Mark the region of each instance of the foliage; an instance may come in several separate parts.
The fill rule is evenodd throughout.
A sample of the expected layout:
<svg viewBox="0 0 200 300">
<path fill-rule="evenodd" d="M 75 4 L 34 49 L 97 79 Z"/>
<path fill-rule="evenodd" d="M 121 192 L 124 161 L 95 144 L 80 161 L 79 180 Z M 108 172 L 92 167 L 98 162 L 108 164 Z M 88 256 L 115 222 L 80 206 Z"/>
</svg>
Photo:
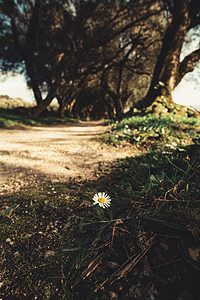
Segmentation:
<svg viewBox="0 0 200 300">
<path fill-rule="evenodd" d="M 2 9 L 2 15 L 0 20 L 4 27 L 1 37 L 3 47 L 1 63 L 1 67 L 5 72 L 11 69 L 18 72 L 18 63 L 26 75 L 29 86 L 33 89 L 37 103 L 41 103 L 42 98 L 41 92 L 46 91 L 50 98 L 57 96 L 60 102 L 65 105 L 71 102 L 74 97 L 74 89 L 77 95 L 87 83 L 93 80 L 102 81 L 104 89 L 116 90 L 121 82 L 122 73 L 127 73 L 129 67 L 136 59 L 131 53 L 136 50 L 138 57 L 143 49 L 135 50 L 140 40 L 140 48 L 144 39 L 148 39 L 151 35 L 146 31 L 147 27 L 155 31 L 157 37 L 162 31 L 162 26 L 154 16 L 161 17 L 159 4 L 154 5 L 154 1 L 143 1 L 140 5 L 135 1 L 130 2 L 124 1 L 106 1 L 102 2 L 96 1 L 67 1 L 55 0 L 50 2 L 36 0 L 31 4 L 27 1 L 17 1 L 3 2 Z M 108 87 L 103 83 L 109 75 L 110 81 L 114 83 L 114 87 Z M 112 79 L 117 70 L 118 74 L 116 80 Z M 139 21 L 143 22 L 139 31 L 138 26 Z M 151 41 L 147 40 L 147 48 Z M 144 23 L 146 17 L 148 25 Z M 137 68 L 141 68 L 141 62 Z M 152 49 L 151 53 L 156 51 Z M 11 55 L 14 51 L 15 55 Z"/>
<path fill-rule="evenodd" d="M 78 122 L 79 120 L 74 119 L 65 117 L 61 118 L 55 115 L 55 112 L 48 113 L 47 116 L 41 116 L 36 119 L 32 117 L 27 114 L 20 114 L 14 110 L 15 111 L 11 110 L 0 109 L 0 128 L 2 128 L 13 129 L 18 127 L 33 126 L 43 125 L 60 124 L 64 124 L 68 122 Z"/>
<path fill-rule="evenodd" d="M 43 1 L 38 0 L 30 1 L 26 0 L 22 1 L 16 0 L 5 1 L 1 0 L 1 8 L 0 24 L 3 30 L 0 35 L 1 48 L 0 68 L 5 72 L 13 71 L 23 73 L 26 77 L 27 83 L 33 90 L 37 105 L 31 112 L 34 116 L 38 116 L 52 101 L 56 96 L 60 106 L 60 115 L 64 115 L 66 109 L 69 116 L 77 117 L 81 115 L 80 96 L 84 90 L 91 86 L 106 96 L 101 98 L 101 103 L 109 117 L 122 114 L 125 108 L 131 108 L 138 100 L 143 99 L 148 90 L 152 90 L 147 97 L 148 101 L 153 101 L 161 90 L 155 91 L 155 87 L 161 79 L 165 84 L 165 89 L 169 90 L 169 83 L 176 80 L 169 80 L 173 74 L 177 74 L 179 83 L 185 74 L 192 71 L 199 58 L 199 50 L 192 52 L 180 63 L 179 59 L 183 42 L 188 30 L 197 26 L 199 21 L 199 7 L 196 0 L 172 1 L 144 0 L 138 1 L 68 1 L 59 0 Z M 173 53 L 175 53 L 176 60 L 175 64 L 170 64 Z M 96 105 L 95 98 L 88 106 Z M 92 117 L 93 111 L 89 111 Z M 170 42 L 173 37 L 174 42 Z M 163 70 L 161 75 L 159 70 Z"/>
<path fill-rule="evenodd" d="M 31 104 L 19 98 L 16 98 L 14 99 L 6 95 L 0 95 L 0 108 L 7 109 L 13 109 L 17 107 L 30 107 L 31 105 Z"/>
<path fill-rule="evenodd" d="M 105 134 L 102 138 L 104 142 L 118 147 L 128 143 L 144 147 L 148 150 L 154 148 L 156 144 L 164 151 L 166 148 L 169 152 L 171 148 L 181 147 L 184 145 L 190 144 L 192 140 L 198 137 L 200 128 L 200 119 L 196 117 L 185 117 L 177 116 L 173 114 L 166 116 L 160 116 L 158 117 L 153 114 L 147 114 L 143 116 L 135 116 L 127 119 L 123 119 L 121 122 L 115 121 L 112 125 L 110 131 Z"/>
<path fill-rule="evenodd" d="M 199 286 L 200 204 L 199 199 L 200 195 L 199 184 L 200 157 L 199 138 L 192 141 L 185 137 L 185 144 L 182 136 L 178 137 L 183 130 L 194 130 L 199 123 L 198 119 L 192 118 L 184 119 L 160 118 L 156 121 L 154 117 L 146 116 L 124 120 L 115 125 L 115 130 L 121 130 L 127 124 L 132 131 L 136 127 L 141 133 L 145 133 L 144 127 L 151 122 L 152 133 L 162 133 L 162 128 L 169 128 L 177 140 L 177 145 L 173 144 L 161 146 L 160 140 L 167 139 L 163 134 L 159 139 L 154 138 L 154 148 L 148 151 L 140 144 L 144 151 L 136 157 L 129 157 L 115 162 L 112 167 L 108 167 L 97 181 L 86 181 L 81 183 L 71 179 L 67 182 L 32 186 L 15 193 L 9 197 L 3 197 L 1 201 L 0 231 L 1 235 L 1 277 L 3 283 L 0 290 L 0 295 L 10 298 L 20 299 L 24 298 L 55 299 L 110 299 L 111 295 L 115 295 L 120 299 L 153 299 L 176 299 L 184 294 L 194 298 L 199 295 Z M 105 210 L 92 205 L 92 196 L 99 191 L 106 191 L 112 200 L 111 206 Z M 169 133 L 164 133 L 170 138 Z"/>
<path fill-rule="evenodd" d="M 63 124 L 67 122 L 77 122 L 80 120 L 64 117 L 62 118 L 58 117 L 57 112 L 57 108 L 56 104 L 51 104 L 48 108 L 48 113 L 45 115 L 38 117 L 37 119 L 32 117 L 27 113 L 30 108 L 32 107 L 31 103 L 26 102 L 21 99 L 16 98 L 18 99 L 9 98 L 11 97 L 4 95 L 6 96 L 0 96 L 0 128 L 15 129 L 13 128 L 19 127 L 48 125 L 49 124 Z"/>
</svg>

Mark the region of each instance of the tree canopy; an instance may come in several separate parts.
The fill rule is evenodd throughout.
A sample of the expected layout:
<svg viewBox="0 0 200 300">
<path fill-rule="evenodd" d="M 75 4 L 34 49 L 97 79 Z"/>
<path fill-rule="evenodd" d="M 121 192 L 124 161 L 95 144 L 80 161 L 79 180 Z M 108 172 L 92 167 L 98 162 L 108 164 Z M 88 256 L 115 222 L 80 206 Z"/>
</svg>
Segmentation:
<svg viewBox="0 0 200 300">
<path fill-rule="evenodd" d="M 162 95 L 171 101 L 171 93 L 185 75 L 193 70 L 196 64 L 200 59 L 200 48 L 188 54 L 181 62 L 180 57 L 183 44 L 186 39 L 187 32 L 193 27 L 196 31 L 200 23 L 200 6 L 198 0 L 142 0 L 138 1 L 96 0 L 74 1 L 56 0 L 0 0 L 1 15 L 0 19 L 1 31 L 0 38 L 1 48 L 0 69 L 5 72 L 12 71 L 24 74 L 28 85 L 33 90 L 36 102 L 36 106 L 32 109 L 32 115 L 37 116 L 44 111 L 55 97 L 58 101 L 60 106 L 59 111 L 60 115 L 85 116 L 85 111 L 90 116 L 96 116 L 100 113 L 108 117 L 119 116 L 128 110 L 131 112 L 134 106 L 141 107 L 148 106 L 158 97 Z"/>
</svg>

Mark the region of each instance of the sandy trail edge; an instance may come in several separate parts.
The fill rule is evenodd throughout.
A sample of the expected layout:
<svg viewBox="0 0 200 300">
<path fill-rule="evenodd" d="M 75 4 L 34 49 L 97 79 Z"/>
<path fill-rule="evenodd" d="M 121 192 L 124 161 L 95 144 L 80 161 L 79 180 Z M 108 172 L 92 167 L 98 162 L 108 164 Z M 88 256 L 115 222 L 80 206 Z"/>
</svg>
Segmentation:
<svg viewBox="0 0 200 300">
<path fill-rule="evenodd" d="M 100 170 L 106 163 L 111 162 L 119 158 L 123 158 L 129 155 L 128 151 L 121 150 L 103 146 L 93 139 L 107 130 L 109 126 L 104 126 L 104 121 L 81 122 L 73 124 L 39 127 L 30 127 L 19 129 L 8 130 L 4 129 L 0 129 L 0 195 L 5 195 L 17 190 L 22 186 L 35 183 L 39 183 L 49 181 L 64 181 L 70 178 L 79 177 L 92 179 L 99 175 Z"/>
</svg>

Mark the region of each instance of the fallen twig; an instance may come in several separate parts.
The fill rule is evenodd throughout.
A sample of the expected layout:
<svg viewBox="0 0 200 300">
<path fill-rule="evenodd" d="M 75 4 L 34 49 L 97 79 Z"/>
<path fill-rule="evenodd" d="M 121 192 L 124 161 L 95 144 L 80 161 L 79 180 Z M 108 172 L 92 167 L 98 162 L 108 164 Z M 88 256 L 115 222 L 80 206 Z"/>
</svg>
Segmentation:
<svg viewBox="0 0 200 300">
<path fill-rule="evenodd" d="M 184 259 L 183 258 L 179 258 L 179 259 L 174 260 L 170 262 L 162 264 L 152 267 L 153 269 L 157 269 L 162 267 L 170 265 L 180 261 Z"/>
<path fill-rule="evenodd" d="M 132 256 L 121 265 L 114 273 L 100 284 L 95 290 L 92 294 L 97 292 L 100 289 L 108 282 L 111 284 L 125 276 L 125 275 L 133 269 L 146 254 L 151 248 L 153 245 L 153 241 L 155 237 L 155 236 L 148 241 L 148 245 L 146 249 L 141 253 L 137 254 L 139 255 L 134 255 Z"/>
</svg>

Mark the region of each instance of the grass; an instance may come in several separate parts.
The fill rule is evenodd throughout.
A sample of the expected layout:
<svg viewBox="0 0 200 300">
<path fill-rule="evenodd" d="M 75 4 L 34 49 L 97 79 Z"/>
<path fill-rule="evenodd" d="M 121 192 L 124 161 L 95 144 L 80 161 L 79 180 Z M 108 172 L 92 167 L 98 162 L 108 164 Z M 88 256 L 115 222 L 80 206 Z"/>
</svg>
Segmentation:
<svg viewBox="0 0 200 300">
<path fill-rule="evenodd" d="M 47 184 L 23 189 L 9 197 L 3 197 L 1 201 L 0 227 L 1 241 L 1 283 L 0 296 L 4 299 L 117 299 L 177 299 L 199 299 L 200 268 L 199 264 L 200 242 L 200 190 L 199 186 L 200 170 L 200 146 L 198 135 L 199 120 L 194 118 L 190 119 L 155 118 L 147 116 L 143 118 L 128 119 L 114 124 L 109 136 L 117 134 L 124 138 L 117 138 L 114 144 L 110 138 L 105 141 L 115 145 L 129 143 L 138 145 L 144 152 L 138 156 L 116 161 L 112 167 L 107 168 L 97 181 L 78 182 L 71 180 L 65 183 Z M 112 199 L 111 206 L 105 210 L 92 205 L 92 196 L 99 191 L 106 191 Z M 143 139 L 137 142 L 133 133 L 136 128 L 139 132 L 136 137 L 143 133 Z M 130 129 L 129 135 L 124 135 L 124 129 Z"/>
<path fill-rule="evenodd" d="M 149 150 L 153 147 L 162 147 L 163 143 L 175 143 L 180 145 L 184 145 L 191 144 L 192 140 L 198 137 L 200 130 L 200 118 L 194 117 L 178 117 L 172 114 L 167 116 L 163 116 L 157 117 L 152 114 L 147 114 L 143 116 L 138 115 L 128 119 L 124 119 L 120 122 L 117 121 L 111 124 L 111 130 L 104 135 L 102 139 L 105 143 L 118 147 L 128 143 L 145 147 Z"/>
<path fill-rule="evenodd" d="M 19 114 L 12 110 L 9 110 L 1 108 L 0 111 L 0 128 L 14 129 L 14 128 L 26 126 L 39 126 L 57 124 L 64 124 L 67 122 L 77 122 L 80 120 L 65 117 L 61 118 L 55 116 L 55 113 L 50 113 L 46 116 L 42 116 L 35 119 L 27 115 L 23 115 Z"/>
</svg>

